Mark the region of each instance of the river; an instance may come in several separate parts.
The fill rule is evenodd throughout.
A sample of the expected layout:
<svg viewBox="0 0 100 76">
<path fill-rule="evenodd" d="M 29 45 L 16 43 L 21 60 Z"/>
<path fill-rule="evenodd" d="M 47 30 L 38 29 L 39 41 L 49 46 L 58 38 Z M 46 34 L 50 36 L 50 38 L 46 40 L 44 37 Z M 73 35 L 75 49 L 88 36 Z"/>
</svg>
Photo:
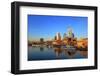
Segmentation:
<svg viewBox="0 0 100 76">
<path fill-rule="evenodd" d="M 63 59 L 81 59 L 89 57 L 88 56 L 88 51 L 84 50 L 79 51 L 81 50 L 69 49 L 64 49 L 57 47 L 50 48 L 46 47 L 35 47 L 29 46 L 28 49 L 28 61 L 41 60 L 50 60 Z"/>
</svg>

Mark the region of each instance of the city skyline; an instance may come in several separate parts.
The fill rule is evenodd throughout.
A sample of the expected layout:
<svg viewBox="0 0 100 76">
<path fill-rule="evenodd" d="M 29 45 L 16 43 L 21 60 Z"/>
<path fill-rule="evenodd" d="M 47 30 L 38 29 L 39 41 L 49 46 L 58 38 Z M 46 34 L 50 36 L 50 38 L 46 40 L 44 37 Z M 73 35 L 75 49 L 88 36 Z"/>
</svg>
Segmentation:
<svg viewBox="0 0 100 76">
<path fill-rule="evenodd" d="M 75 35 L 75 37 L 79 38 L 82 37 L 87 38 L 88 32 L 87 33 L 88 29 L 87 31 L 88 27 L 88 19 L 87 17 L 67 16 L 57 16 L 41 15 L 28 15 L 28 40 L 35 40 L 37 41 L 41 39 L 39 38 L 44 38 L 46 40 L 50 40 L 54 39 L 55 34 L 58 32 L 62 35 L 60 36 L 63 37 L 64 33 L 67 33 L 67 28 L 70 27 L 72 28 L 73 32 Z"/>
</svg>

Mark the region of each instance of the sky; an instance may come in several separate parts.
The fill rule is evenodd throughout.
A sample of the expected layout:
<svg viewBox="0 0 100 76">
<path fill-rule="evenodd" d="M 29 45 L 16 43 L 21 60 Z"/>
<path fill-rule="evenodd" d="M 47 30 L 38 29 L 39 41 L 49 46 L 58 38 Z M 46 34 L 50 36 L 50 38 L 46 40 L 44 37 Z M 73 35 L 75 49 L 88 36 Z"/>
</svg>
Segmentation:
<svg viewBox="0 0 100 76">
<path fill-rule="evenodd" d="M 63 38 L 63 34 L 68 32 L 68 27 L 72 28 L 73 32 L 75 36 L 75 37 L 79 38 L 83 37 L 86 38 L 88 34 L 88 17 L 71 16 L 59 16 L 43 15 L 28 15 L 28 40 L 33 40 L 37 41 L 41 39 L 39 38 L 44 38 L 44 40 L 52 40 L 56 34 L 57 32 L 61 32 L 60 33 Z"/>
</svg>

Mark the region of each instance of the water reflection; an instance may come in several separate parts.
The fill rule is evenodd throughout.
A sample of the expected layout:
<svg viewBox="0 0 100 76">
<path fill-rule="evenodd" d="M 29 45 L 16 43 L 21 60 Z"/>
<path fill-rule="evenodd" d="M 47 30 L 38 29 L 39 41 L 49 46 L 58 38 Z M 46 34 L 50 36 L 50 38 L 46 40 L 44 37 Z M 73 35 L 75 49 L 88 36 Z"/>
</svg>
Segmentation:
<svg viewBox="0 0 100 76">
<path fill-rule="evenodd" d="M 28 50 L 28 59 L 29 61 L 34 60 L 48 60 L 61 59 L 74 59 L 85 58 L 89 57 L 86 55 L 88 55 L 88 51 L 84 50 L 86 51 L 82 50 L 71 49 L 59 47 L 29 47 Z"/>
<path fill-rule="evenodd" d="M 54 50 L 56 57 L 59 58 L 61 53 L 64 51 L 60 48 L 55 47 Z"/>
<path fill-rule="evenodd" d="M 40 50 L 41 52 L 44 51 L 44 47 L 40 47 Z"/>
<path fill-rule="evenodd" d="M 54 47 L 54 49 L 56 56 L 56 57 L 60 57 L 60 54 L 62 54 L 62 52 L 66 55 L 64 56 L 68 56 L 70 58 L 74 57 L 74 56 L 77 51 L 78 50 L 72 49 L 65 49 L 56 47 L 55 49 Z"/>
<path fill-rule="evenodd" d="M 65 50 L 64 52 L 66 53 L 64 54 L 70 58 L 74 58 L 74 57 L 77 52 L 77 50 Z"/>
</svg>

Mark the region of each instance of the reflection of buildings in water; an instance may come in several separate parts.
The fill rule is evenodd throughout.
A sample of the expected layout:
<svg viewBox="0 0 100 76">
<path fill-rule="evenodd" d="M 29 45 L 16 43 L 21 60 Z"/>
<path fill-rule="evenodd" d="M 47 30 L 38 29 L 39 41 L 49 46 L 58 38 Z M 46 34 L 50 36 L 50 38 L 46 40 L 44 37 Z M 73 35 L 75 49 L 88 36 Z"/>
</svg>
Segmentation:
<svg viewBox="0 0 100 76">
<path fill-rule="evenodd" d="M 75 54 L 76 54 L 77 50 L 73 49 L 68 50 L 70 49 L 66 49 L 59 47 L 60 48 L 56 47 L 55 46 L 54 50 L 57 58 L 60 58 L 60 56 L 64 51 L 65 56 L 67 56 L 69 58 L 74 58 Z"/>
<path fill-rule="evenodd" d="M 41 52 L 44 51 L 44 47 L 40 47 L 40 50 Z"/>
<path fill-rule="evenodd" d="M 77 50 L 69 50 L 65 49 L 64 51 L 66 56 L 68 56 L 68 58 L 74 58 L 75 54 L 76 54 Z"/>
<path fill-rule="evenodd" d="M 88 57 L 88 51 L 84 50 L 82 51 L 78 51 L 80 54 L 81 55 L 85 57 Z"/>
<path fill-rule="evenodd" d="M 61 48 L 55 47 L 54 50 L 57 58 L 59 58 L 61 53 L 62 53 L 63 50 Z"/>
</svg>

